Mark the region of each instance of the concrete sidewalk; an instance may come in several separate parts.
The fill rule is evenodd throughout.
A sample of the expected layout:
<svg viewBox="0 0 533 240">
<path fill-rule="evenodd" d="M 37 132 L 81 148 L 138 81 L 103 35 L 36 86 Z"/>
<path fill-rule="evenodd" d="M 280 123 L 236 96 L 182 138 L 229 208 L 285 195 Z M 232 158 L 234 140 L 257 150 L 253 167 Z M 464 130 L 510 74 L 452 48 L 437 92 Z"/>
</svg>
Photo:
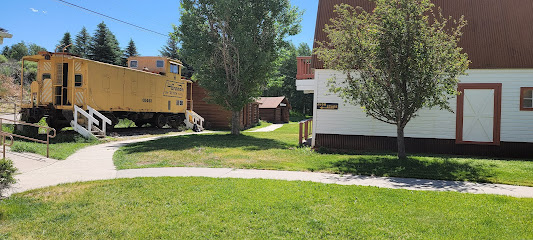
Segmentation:
<svg viewBox="0 0 533 240">
<path fill-rule="evenodd" d="M 247 132 L 271 132 L 282 127 L 285 124 L 272 124 L 272 125 L 262 128 L 250 131 Z"/>
<path fill-rule="evenodd" d="M 452 191 L 479 194 L 494 194 L 520 197 L 533 198 L 533 187 L 527 187 L 497 184 L 488 184 L 452 181 L 375 177 L 304 172 L 261 170 L 250 170 L 223 168 L 156 168 L 142 169 L 116 170 L 112 160 L 114 152 L 122 146 L 133 143 L 154 140 L 162 137 L 147 138 L 108 143 L 92 146 L 82 149 L 63 161 L 54 160 L 31 154 L 24 154 L 8 152 L 8 157 L 13 160 L 20 173 L 16 177 L 18 183 L 6 191 L 7 195 L 28 190 L 65 183 L 122 178 L 149 177 L 161 177 L 165 176 L 176 177 L 191 177 L 237 178 L 248 179 L 257 178 L 296 181 L 307 181 L 334 184 L 349 185 L 372 186 L 385 188 L 432 191 Z M 203 134 L 201 133 L 182 133 L 176 135 Z"/>
</svg>

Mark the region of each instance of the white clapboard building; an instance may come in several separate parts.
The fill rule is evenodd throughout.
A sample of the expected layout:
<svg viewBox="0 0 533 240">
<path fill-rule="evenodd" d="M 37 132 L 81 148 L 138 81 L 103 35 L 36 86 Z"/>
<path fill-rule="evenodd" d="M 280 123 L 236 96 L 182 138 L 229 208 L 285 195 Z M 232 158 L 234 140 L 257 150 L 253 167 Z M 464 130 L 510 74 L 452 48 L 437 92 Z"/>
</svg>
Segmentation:
<svg viewBox="0 0 533 240">
<path fill-rule="evenodd" d="M 449 102 L 455 113 L 437 109 L 424 109 L 407 125 L 405 131 L 407 153 L 438 153 L 533 158 L 533 26 L 533 5 L 530 0 L 432 0 L 436 5 L 442 8 L 444 16 L 452 16 L 456 18 L 464 15 L 468 23 L 460 44 L 472 62 L 466 76 L 460 77 L 459 89 L 463 94 Z M 345 104 L 341 98 L 328 91 L 327 81 L 336 75 L 337 80 L 342 80 L 344 74 L 330 69 L 324 69 L 322 63 L 314 56 L 298 58 L 297 89 L 309 93 L 314 93 L 314 104 L 312 146 L 336 149 L 370 151 L 396 151 L 396 126 L 380 122 L 366 115 L 359 106 Z M 371 12 L 373 4 L 366 0 L 320 0 L 319 4 L 315 34 L 315 47 L 317 41 L 327 41 L 327 36 L 323 31 L 324 25 L 329 23 L 330 19 L 336 17 L 332 7 L 340 2 L 362 7 Z"/>
</svg>

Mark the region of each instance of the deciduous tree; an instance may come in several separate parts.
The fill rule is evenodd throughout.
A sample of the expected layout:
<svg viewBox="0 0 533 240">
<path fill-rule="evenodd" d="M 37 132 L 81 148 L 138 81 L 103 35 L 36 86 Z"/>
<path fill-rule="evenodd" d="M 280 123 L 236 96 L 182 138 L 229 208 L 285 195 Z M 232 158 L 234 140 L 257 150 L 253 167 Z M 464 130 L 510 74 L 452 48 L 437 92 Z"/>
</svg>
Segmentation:
<svg viewBox="0 0 533 240">
<path fill-rule="evenodd" d="M 373 12 L 367 12 L 361 8 L 354 8 L 346 4 L 336 5 L 335 12 L 339 15 L 323 30 L 328 34 L 329 42 L 323 42 L 317 52 L 319 59 L 323 61 L 326 68 L 342 71 L 346 76 L 345 80 L 331 79 L 330 90 L 340 95 L 345 101 L 361 107 L 367 115 L 386 123 L 397 125 L 397 134 L 398 156 L 401 160 L 406 158 L 404 139 L 404 128 L 420 109 L 436 107 L 451 111 L 448 100 L 458 94 L 456 90 L 459 76 L 465 73 L 469 63 L 467 54 L 462 53 L 458 43 L 462 34 L 461 30 L 466 24 L 462 17 L 454 21 L 448 17 L 444 17 L 438 12 L 433 11 L 434 7 L 430 0 L 375 0 L 376 6 Z"/>
<path fill-rule="evenodd" d="M 311 113 L 313 101 L 313 94 L 304 94 L 303 92 L 296 89 L 297 60 L 296 59 L 297 56 L 310 56 L 311 52 L 310 47 L 305 43 L 299 44 L 297 48 L 291 43 L 280 50 L 280 55 L 277 61 L 276 72 L 269 80 L 266 90 L 263 92 L 263 96 L 285 96 L 291 104 L 292 110 L 304 116 Z"/>
<path fill-rule="evenodd" d="M 16 60 L 20 60 L 29 53 L 28 48 L 24 42 L 22 41 L 11 46 L 8 51 L 6 55 L 8 58 Z"/>
<path fill-rule="evenodd" d="M 208 90 L 209 94 L 208 101 L 221 105 L 232 112 L 232 134 L 236 135 L 240 134 L 240 112 L 245 105 L 254 101 L 260 96 L 270 76 L 274 71 L 274 63 L 278 56 L 279 48 L 286 45 L 285 36 L 297 34 L 299 30 L 300 14 L 297 9 L 291 6 L 289 0 L 182 0 L 181 21 L 179 28 L 179 39 L 188 61 L 196 71 L 193 78 L 198 79 L 201 86 Z"/>
</svg>

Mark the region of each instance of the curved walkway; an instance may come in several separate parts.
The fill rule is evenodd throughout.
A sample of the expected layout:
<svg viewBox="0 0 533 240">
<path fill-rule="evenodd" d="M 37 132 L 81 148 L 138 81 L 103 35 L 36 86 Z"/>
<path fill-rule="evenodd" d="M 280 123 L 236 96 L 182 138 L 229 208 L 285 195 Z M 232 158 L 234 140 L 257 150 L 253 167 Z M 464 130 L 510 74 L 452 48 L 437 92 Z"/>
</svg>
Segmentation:
<svg viewBox="0 0 533 240">
<path fill-rule="evenodd" d="M 285 124 L 273 124 L 271 125 L 270 125 L 266 127 L 260 128 L 255 130 L 249 131 L 247 132 L 270 132 L 280 128 Z"/>
<path fill-rule="evenodd" d="M 113 142 L 88 147 L 80 150 L 63 161 L 51 160 L 40 156 L 8 152 L 8 158 L 12 159 L 21 172 L 15 177 L 19 182 L 6 191 L 7 196 L 14 193 L 65 183 L 121 178 L 177 176 L 183 177 L 194 176 L 222 178 L 241 178 L 245 179 L 256 178 L 298 181 L 307 181 L 346 185 L 374 186 L 385 188 L 436 191 L 452 191 L 479 194 L 494 194 L 520 197 L 533 198 L 533 187 L 527 187 L 497 184 L 489 184 L 453 181 L 430 180 L 384 177 L 376 177 L 320 173 L 264 170 L 250 170 L 223 168 L 160 168 L 116 170 L 112 158 L 115 151 L 127 144 L 153 140 L 161 137 L 147 138 Z M 183 133 L 170 136 L 194 134 L 203 134 L 201 133 Z"/>
</svg>

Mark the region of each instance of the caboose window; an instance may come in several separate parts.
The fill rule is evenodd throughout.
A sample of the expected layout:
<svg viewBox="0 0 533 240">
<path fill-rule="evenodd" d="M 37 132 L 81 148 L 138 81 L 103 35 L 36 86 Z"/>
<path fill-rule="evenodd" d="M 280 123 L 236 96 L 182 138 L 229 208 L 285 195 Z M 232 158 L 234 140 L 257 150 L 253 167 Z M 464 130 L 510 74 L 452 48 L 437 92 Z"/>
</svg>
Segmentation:
<svg viewBox="0 0 533 240">
<path fill-rule="evenodd" d="M 157 68 L 163 68 L 164 66 L 164 61 L 162 60 L 157 60 L 156 65 Z"/>
<path fill-rule="evenodd" d="M 175 64 L 171 64 L 170 67 L 170 71 L 171 73 L 175 73 L 177 74 L 179 73 L 178 66 Z"/>
<path fill-rule="evenodd" d="M 76 74 L 75 77 L 75 87 L 81 87 L 82 85 L 82 75 L 78 74 Z"/>
<path fill-rule="evenodd" d="M 42 75 L 42 80 L 49 79 L 51 79 L 51 74 L 47 73 L 46 73 Z"/>
<path fill-rule="evenodd" d="M 130 67 L 133 68 L 137 68 L 138 67 L 138 63 L 137 60 L 134 60 L 130 61 Z"/>
</svg>

